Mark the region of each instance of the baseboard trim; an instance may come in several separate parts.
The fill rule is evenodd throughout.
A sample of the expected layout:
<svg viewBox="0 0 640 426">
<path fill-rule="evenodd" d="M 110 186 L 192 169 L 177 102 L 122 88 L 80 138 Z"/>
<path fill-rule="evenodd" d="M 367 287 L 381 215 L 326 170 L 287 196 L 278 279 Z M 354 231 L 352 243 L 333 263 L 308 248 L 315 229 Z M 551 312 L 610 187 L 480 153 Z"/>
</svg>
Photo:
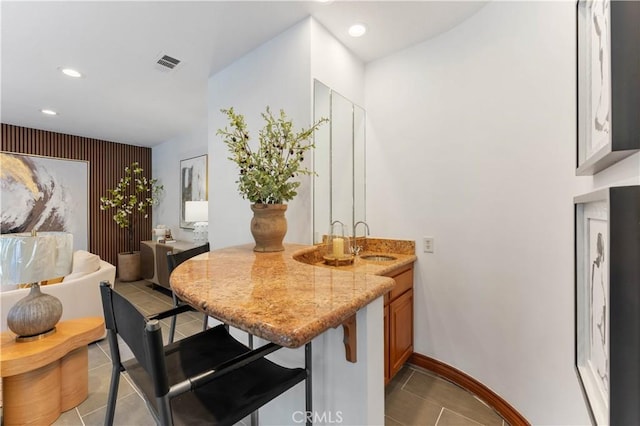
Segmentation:
<svg viewBox="0 0 640 426">
<path fill-rule="evenodd" d="M 430 357 L 414 352 L 408 360 L 409 363 L 429 370 L 458 385 L 472 393 L 492 407 L 512 426 L 530 426 L 530 424 L 522 415 L 505 400 L 484 385 L 465 373 L 455 368 Z"/>
</svg>

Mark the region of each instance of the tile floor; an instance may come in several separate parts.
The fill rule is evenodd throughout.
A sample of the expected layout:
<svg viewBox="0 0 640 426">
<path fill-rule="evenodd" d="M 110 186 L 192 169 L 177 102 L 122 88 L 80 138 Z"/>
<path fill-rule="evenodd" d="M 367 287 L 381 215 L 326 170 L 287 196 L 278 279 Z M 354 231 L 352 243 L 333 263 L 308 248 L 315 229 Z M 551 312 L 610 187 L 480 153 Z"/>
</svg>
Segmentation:
<svg viewBox="0 0 640 426">
<path fill-rule="evenodd" d="M 385 426 L 410 425 L 433 426 L 476 426 L 480 425 L 503 426 L 509 426 L 494 410 L 472 394 L 452 383 L 424 369 L 407 364 L 385 388 Z"/>
<path fill-rule="evenodd" d="M 385 425 L 403 425 L 440 426 L 463 425 L 487 425 L 506 426 L 506 422 L 489 407 L 461 388 L 417 367 L 405 366 L 386 388 L 386 407 Z M 102 425 L 104 421 L 111 369 L 108 344 L 106 339 L 89 346 L 89 397 L 76 408 L 63 413 L 53 425 L 59 426 L 76 425 Z M 114 425 L 133 426 L 156 425 L 141 397 L 124 374 L 120 382 Z M 145 313 L 152 313 L 169 308 L 171 304 L 171 297 L 160 291 L 152 289 L 149 283 L 145 281 L 128 283 L 116 283 L 116 289 L 123 293 Z M 185 313 L 179 318 L 176 333 L 177 340 L 200 330 L 202 326 L 202 315 L 195 313 Z M 170 320 L 162 321 L 163 335 L 167 338 Z"/>
</svg>

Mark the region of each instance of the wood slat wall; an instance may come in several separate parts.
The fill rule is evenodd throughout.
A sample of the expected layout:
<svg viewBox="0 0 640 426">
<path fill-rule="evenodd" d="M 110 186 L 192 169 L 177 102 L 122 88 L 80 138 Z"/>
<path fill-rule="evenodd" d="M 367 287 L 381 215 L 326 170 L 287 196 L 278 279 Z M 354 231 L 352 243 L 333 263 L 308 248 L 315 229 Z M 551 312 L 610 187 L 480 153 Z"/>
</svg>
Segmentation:
<svg viewBox="0 0 640 426">
<path fill-rule="evenodd" d="M 113 220 L 111 211 L 100 211 L 100 196 L 107 195 L 107 189 L 113 189 L 124 172 L 124 168 L 136 160 L 144 170 L 144 174 L 150 179 L 152 175 L 151 162 L 151 149 L 147 148 L 95 139 L 28 128 L 2 123 L 0 150 L 8 152 L 89 161 L 89 251 L 97 254 L 104 260 L 114 265 L 117 263 L 117 253 L 126 251 L 126 230 L 120 229 Z M 139 251 L 139 241 L 151 239 L 152 218 L 150 213 L 146 220 L 139 214 L 134 217 L 134 249 Z"/>
</svg>

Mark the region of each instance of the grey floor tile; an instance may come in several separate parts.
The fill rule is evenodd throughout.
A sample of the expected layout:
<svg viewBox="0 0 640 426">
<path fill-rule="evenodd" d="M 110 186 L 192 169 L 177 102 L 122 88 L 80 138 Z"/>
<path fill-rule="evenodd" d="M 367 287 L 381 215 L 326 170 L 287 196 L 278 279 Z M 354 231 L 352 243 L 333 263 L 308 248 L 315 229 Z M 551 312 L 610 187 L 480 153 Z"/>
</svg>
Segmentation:
<svg viewBox="0 0 640 426">
<path fill-rule="evenodd" d="M 151 294 L 155 293 L 157 290 L 157 286 L 147 281 L 143 280 L 136 283 L 136 286 L 143 291 L 147 292 Z"/>
<path fill-rule="evenodd" d="M 191 322 L 195 320 L 193 316 L 187 314 L 190 314 L 186 312 L 181 314 L 177 315 L 177 325 L 179 325 Z M 170 326 L 171 320 L 170 316 L 169 318 L 161 319 L 161 323 L 167 326 Z M 202 324 L 202 317 L 200 317 L 200 321 Z"/>
<path fill-rule="evenodd" d="M 155 297 L 167 302 L 173 304 L 173 300 L 172 293 L 171 291 L 163 288 L 162 289 L 157 287 L 156 287 L 152 293 L 149 293 Z"/>
<path fill-rule="evenodd" d="M 156 423 L 142 398 L 136 393 L 117 399 L 114 418 L 114 426 L 155 426 Z M 105 406 L 90 413 L 83 417 L 84 424 L 87 426 L 103 426 L 107 408 Z"/>
<path fill-rule="evenodd" d="M 136 286 L 127 284 L 128 283 L 117 283 L 115 287 L 118 292 L 122 294 L 127 296 L 138 293 L 144 293 L 141 289 Z"/>
<path fill-rule="evenodd" d="M 160 312 L 171 308 L 172 306 L 170 303 L 164 302 L 158 299 L 152 297 L 147 300 L 142 302 L 134 302 L 135 305 L 142 311 L 148 314 Z"/>
<path fill-rule="evenodd" d="M 404 426 L 403 424 L 395 420 L 388 416 L 385 416 L 385 426 Z"/>
<path fill-rule="evenodd" d="M 95 343 L 107 354 L 108 358 L 110 353 L 108 339 L 103 339 Z"/>
<path fill-rule="evenodd" d="M 385 396 L 403 387 L 412 374 L 414 370 L 406 364 L 401 369 L 387 385 L 385 388 Z"/>
<path fill-rule="evenodd" d="M 132 291 L 128 293 L 122 293 L 126 298 L 134 304 L 141 304 L 149 302 L 150 298 L 149 294 L 142 291 L 136 289 L 136 290 Z"/>
<path fill-rule="evenodd" d="M 89 345 L 88 352 L 88 366 L 89 370 L 93 369 L 106 364 L 110 364 L 110 359 L 101 348 L 98 341 Z"/>
<path fill-rule="evenodd" d="M 55 426 L 81 426 L 83 425 L 78 409 L 74 408 L 62 413 L 58 419 L 52 424 Z"/>
<path fill-rule="evenodd" d="M 187 337 L 188 337 L 176 330 L 174 337 L 174 342 L 181 340 Z"/>
<path fill-rule="evenodd" d="M 437 422 L 436 426 L 481 426 L 481 424 L 458 413 L 452 411 L 448 409 L 444 408 Z"/>
<path fill-rule="evenodd" d="M 203 323 L 202 319 L 200 320 L 187 322 L 176 326 L 176 330 L 186 336 L 190 336 L 194 334 L 198 333 L 202 331 Z"/>
<path fill-rule="evenodd" d="M 96 368 L 89 371 L 89 394 L 87 399 L 78 406 L 78 410 L 82 416 L 92 412 L 102 407 L 106 406 L 107 402 L 111 375 L 111 365 L 107 364 Z M 118 389 L 118 398 L 122 398 L 135 392 L 132 386 L 125 380 L 121 378 Z"/>
<path fill-rule="evenodd" d="M 185 315 L 199 321 L 203 322 L 204 320 L 204 313 L 198 312 L 200 311 L 197 311 L 193 312 L 189 312 L 185 313 Z M 220 322 L 216 322 L 216 326 L 218 323 Z"/>
<path fill-rule="evenodd" d="M 390 394 L 385 398 L 385 414 L 392 419 L 405 425 L 420 425 L 424 426 L 431 425 L 435 425 L 440 413 L 442 406 L 432 401 L 420 397 L 412 393 L 399 389 L 397 391 Z"/>
<path fill-rule="evenodd" d="M 420 371 L 414 370 L 414 374 L 409 379 L 402 389 L 434 402 L 472 419 L 482 424 L 492 426 L 502 426 L 502 418 L 491 408 L 486 405 L 471 394 L 465 391 L 459 387 L 443 379 L 424 373 Z"/>
<path fill-rule="evenodd" d="M 115 283 L 115 289 L 120 291 L 121 289 L 128 288 L 132 288 L 139 289 L 147 283 L 143 280 L 139 281 L 124 282 L 119 280 L 119 278 L 116 278 Z"/>
<path fill-rule="evenodd" d="M 160 322 L 161 329 L 163 340 L 163 342 L 165 345 L 169 343 L 169 339 L 170 325 L 162 322 Z M 180 340 L 185 337 L 185 335 L 179 331 L 179 327 L 176 327 L 176 333 L 175 331 L 174 341 Z"/>
</svg>

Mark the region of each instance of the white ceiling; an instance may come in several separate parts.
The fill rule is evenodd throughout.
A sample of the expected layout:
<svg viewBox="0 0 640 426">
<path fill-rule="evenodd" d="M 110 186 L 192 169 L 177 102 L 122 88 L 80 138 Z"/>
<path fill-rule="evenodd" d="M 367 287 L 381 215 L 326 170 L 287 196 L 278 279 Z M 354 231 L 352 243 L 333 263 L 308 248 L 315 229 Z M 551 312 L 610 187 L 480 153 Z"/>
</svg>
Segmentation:
<svg viewBox="0 0 640 426">
<path fill-rule="evenodd" d="M 0 4 L 1 24 L 1 120 L 5 123 L 143 146 L 152 146 L 176 137 L 192 128 L 206 113 L 206 92 L 207 78 L 266 41 L 310 15 L 323 25 L 339 40 L 366 63 L 439 34 L 459 24 L 484 6 L 485 1 L 336 1 L 323 3 L 316 1 L 198 1 L 145 1 L 141 2 L 103 1 L 28 2 L 3 0 Z M 171 73 L 156 71 L 155 62 L 161 52 L 184 61 Z M 348 36 L 346 30 L 353 22 L 365 22 L 369 30 L 365 36 L 355 39 Z M 80 79 L 71 79 L 58 72 L 58 67 L 74 67 L 86 75 Z M 59 111 L 59 116 L 46 116 L 39 112 L 43 107 Z"/>
</svg>

